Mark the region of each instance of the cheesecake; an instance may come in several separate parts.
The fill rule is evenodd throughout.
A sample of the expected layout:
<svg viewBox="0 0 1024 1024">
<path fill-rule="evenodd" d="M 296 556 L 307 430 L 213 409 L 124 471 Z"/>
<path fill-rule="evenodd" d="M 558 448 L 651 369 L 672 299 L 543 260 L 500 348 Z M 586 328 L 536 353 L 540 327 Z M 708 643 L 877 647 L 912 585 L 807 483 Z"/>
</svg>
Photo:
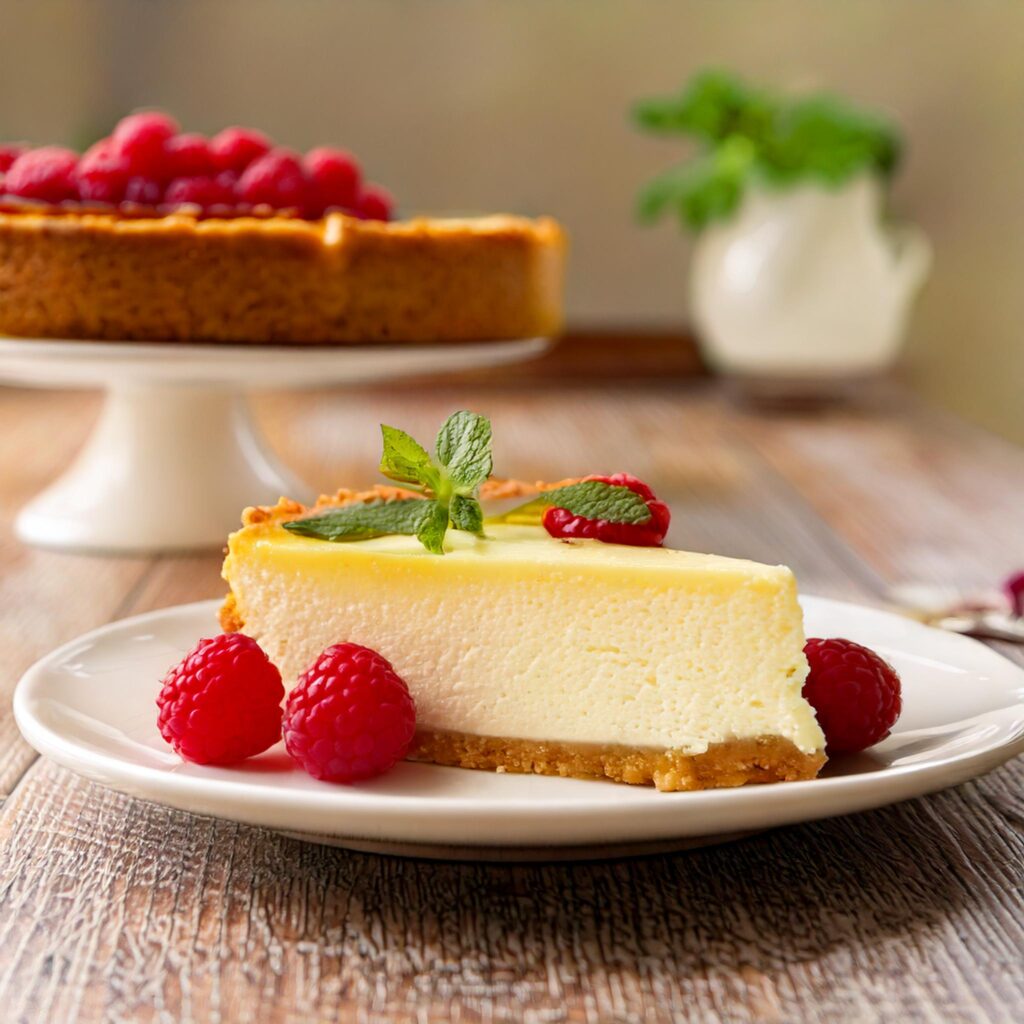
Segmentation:
<svg viewBox="0 0 1024 1024">
<path fill-rule="evenodd" d="M 245 510 L 242 528 L 230 536 L 223 574 L 231 589 L 219 618 L 224 631 L 247 633 L 259 642 L 290 686 L 328 645 L 349 640 L 380 652 L 406 682 L 417 706 L 417 729 L 411 758 L 465 768 L 614 780 L 675 791 L 813 778 L 824 762 L 824 736 L 801 690 L 807 673 L 802 616 L 790 569 L 719 556 L 553 535 L 541 524 L 492 521 L 482 531 L 448 530 L 441 554 L 427 550 L 415 536 L 391 534 L 337 543 L 293 529 L 337 509 L 414 499 L 413 493 L 383 486 L 368 492 L 340 492 L 310 508 L 284 499 L 276 506 Z"/>
</svg>

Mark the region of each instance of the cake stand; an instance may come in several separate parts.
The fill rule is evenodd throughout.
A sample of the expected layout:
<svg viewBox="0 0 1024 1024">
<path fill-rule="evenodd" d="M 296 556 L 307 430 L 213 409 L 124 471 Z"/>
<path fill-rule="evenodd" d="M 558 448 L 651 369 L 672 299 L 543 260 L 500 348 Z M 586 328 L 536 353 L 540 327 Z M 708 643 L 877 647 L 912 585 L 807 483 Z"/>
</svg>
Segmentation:
<svg viewBox="0 0 1024 1024">
<path fill-rule="evenodd" d="M 68 472 L 22 509 L 14 526 L 20 539 L 29 544 L 72 551 L 135 554 L 220 547 L 246 505 L 274 503 L 282 494 L 309 500 L 313 492 L 276 461 L 250 416 L 244 391 L 346 384 L 354 385 L 432 373 L 501 365 L 536 357 L 551 343 L 540 338 L 478 343 L 369 345 L 318 347 L 67 341 L 0 338 L 0 382 L 49 388 L 104 388 L 107 397 L 98 423 Z"/>
</svg>

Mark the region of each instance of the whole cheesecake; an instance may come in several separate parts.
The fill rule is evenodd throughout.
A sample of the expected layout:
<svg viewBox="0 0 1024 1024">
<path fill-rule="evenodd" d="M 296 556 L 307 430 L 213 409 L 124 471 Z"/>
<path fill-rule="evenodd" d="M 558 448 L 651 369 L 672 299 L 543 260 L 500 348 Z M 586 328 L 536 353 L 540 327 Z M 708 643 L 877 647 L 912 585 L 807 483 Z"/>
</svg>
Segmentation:
<svg viewBox="0 0 1024 1024">
<path fill-rule="evenodd" d="M 502 215 L 467 218 L 420 218 L 393 222 L 391 194 L 364 179 L 361 167 L 349 151 L 319 146 L 303 155 L 279 146 L 254 129 L 230 127 L 211 138 L 183 131 L 169 115 L 152 111 L 130 115 L 82 155 L 57 146 L 0 145 L 0 333 L 28 338 L 241 343 L 347 343 L 488 341 L 551 335 L 560 329 L 564 237 L 555 221 Z"/>
<path fill-rule="evenodd" d="M 260 643 L 290 686 L 329 644 L 350 640 L 382 653 L 406 682 L 417 706 L 417 733 L 411 757 L 444 765 L 652 784 L 669 791 L 813 778 L 825 761 L 823 734 L 801 690 L 807 671 L 801 613 L 794 577 L 785 567 L 675 550 L 554 537 L 537 525 L 488 525 L 485 536 L 449 530 L 441 557 L 429 552 L 412 536 L 389 535 L 342 543 L 291 533 L 284 524 L 354 504 L 408 499 L 408 492 L 384 487 L 362 493 L 342 492 L 311 509 L 291 501 L 245 511 L 242 529 L 230 536 L 223 574 L 232 589 L 220 615 L 224 630 L 246 632 Z"/>
</svg>

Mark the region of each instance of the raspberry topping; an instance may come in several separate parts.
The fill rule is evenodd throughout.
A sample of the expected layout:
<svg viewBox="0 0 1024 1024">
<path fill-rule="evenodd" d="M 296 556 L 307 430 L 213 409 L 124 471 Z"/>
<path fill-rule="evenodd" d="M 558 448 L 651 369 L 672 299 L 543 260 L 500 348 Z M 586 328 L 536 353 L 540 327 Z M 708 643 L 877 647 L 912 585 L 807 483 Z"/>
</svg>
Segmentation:
<svg viewBox="0 0 1024 1024">
<path fill-rule="evenodd" d="M 287 698 L 284 716 L 284 735 L 287 752 L 310 774 L 318 779 L 348 783 L 385 773 L 407 754 L 415 732 L 415 706 L 407 687 L 388 661 L 376 652 L 351 642 L 328 647 L 302 676 Z"/>
<path fill-rule="evenodd" d="M 341 150 L 321 146 L 308 152 L 302 162 L 311 184 L 311 204 L 316 206 L 319 213 L 331 208 L 354 208 L 359 198 L 361 179 L 360 169 L 352 155 Z"/>
<path fill-rule="evenodd" d="M 112 137 L 120 152 L 128 160 L 131 174 L 164 180 L 170 176 L 166 164 L 166 144 L 179 130 L 178 123 L 171 117 L 160 112 L 143 112 L 125 117 L 116 126 Z"/>
<path fill-rule="evenodd" d="M 222 634 L 213 638 L 203 639 L 165 676 L 157 702 L 159 708 L 158 725 L 162 736 L 183 759 L 201 764 L 232 764 L 260 753 L 279 741 L 281 733 L 281 703 L 284 693 L 280 673 L 255 641 L 241 634 Z"/>
<path fill-rule="evenodd" d="M 640 546 L 661 546 L 669 527 L 671 516 L 667 505 L 657 500 L 649 486 L 630 474 L 619 473 L 611 476 L 589 476 L 583 479 L 589 481 L 594 480 L 617 486 L 625 486 L 644 499 L 650 512 L 650 518 L 647 522 L 638 524 L 620 523 L 602 519 L 591 519 L 577 515 L 563 508 L 554 507 L 546 510 L 541 521 L 550 535 L 557 538 L 593 538 L 603 542 Z"/>
<path fill-rule="evenodd" d="M 280 210 L 290 208 L 304 210 L 307 197 L 307 185 L 304 171 L 297 155 L 285 149 L 277 148 L 252 162 L 241 175 L 236 186 L 237 197 L 244 202 L 256 205 L 265 204 Z"/>
<path fill-rule="evenodd" d="M 5 173 L 19 156 L 26 151 L 26 147 L 19 144 L 0 144 L 0 174 Z"/>
<path fill-rule="evenodd" d="M 6 173 L 5 188 L 8 193 L 25 198 L 57 203 L 78 197 L 75 176 L 78 159 L 75 153 L 62 147 L 50 146 L 27 151 L 17 158 Z"/>
<path fill-rule="evenodd" d="M 102 140 L 94 145 L 79 159 L 76 170 L 76 178 L 79 197 L 83 200 L 108 203 L 117 203 L 123 199 L 130 174 L 130 166 L 127 160 L 110 140 Z"/>
<path fill-rule="evenodd" d="M 154 206 L 160 202 L 163 194 L 163 187 L 159 181 L 143 177 L 132 177 L 125 186 L 124 201 L 147 206 Z"/>
<path fill-rule="evenodd" d="M 189 178 L 207 176 L 212 176 L 216 170 L 209 143 L 202 135 L 191 133 L 183 133 L 170 138 L 166 143 L 165 149 L 166 163 L 166 176 L 173 178 Z"/>
<path fill-rule="evenodd" d="M 389 192 L 379 186 L 369 185 L 364 188 L 359 197 L 356 207 L 356 214 L 363 219 L 386 221 L 390 220 L 394 204 L 392 197 Z"/>
<path fill-rule="evenodd" d="M 209 149 L 217 169 L 234 171 L 238 175 L 252 162 L 270 151 L 273 143 L 267 136 L 256 130 L 239 127 L 229 127 L 221 131 L 210 140 Z"/>
<path fill-rule="evenodd" d="M 163 203 L 170 206 L 193 204 L 205 210 L 218 205 L 231 205 L 234 201 L 234 193 L 230 186 L 210 176 L 174 178 L 167 186 L 163 196 Z"/>
<path fill-rule="evenodd" d="M 818 721 L 825 735 L 828 753 L 857 752 L 876 744 L 888 736 L 902 709 L 900 678 L 892 666 L 873 651 L 850 640 L 838 638 L 822 639 L 812 638 L 807 641 L 804 650 L 810 666 L 810 672 L 803 688 L 803 695 L 815 710 Z"/>
</svg>

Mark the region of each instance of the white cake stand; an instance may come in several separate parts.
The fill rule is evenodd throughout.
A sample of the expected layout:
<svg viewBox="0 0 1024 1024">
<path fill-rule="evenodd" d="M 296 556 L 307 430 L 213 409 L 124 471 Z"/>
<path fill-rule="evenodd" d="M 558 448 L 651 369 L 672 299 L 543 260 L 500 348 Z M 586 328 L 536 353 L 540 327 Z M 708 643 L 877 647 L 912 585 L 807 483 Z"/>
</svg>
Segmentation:
<svg viewBox="0 0 1024 1024">
<path fill-rule="evenodd" d="M 547 349 L 547 339 L 437 345 L 410 344 L 318 347 L 69 341 L 0 338 L 0 381 L 47 388 L 104 388 L 107 393 L 102 416 L 75 462 L 63 476 L 21 510 L 16 522 L 16 534 L 28 544 L 83 552 L 140 553 L 220 547 L 246 505 L 275 502 L 283 494 L 308 500 L 313 493 L 275 460 L 250 417 L 243 391 L 366 383 L 430 373 L 501 365 L 535 357 Z"/>
</svg>

